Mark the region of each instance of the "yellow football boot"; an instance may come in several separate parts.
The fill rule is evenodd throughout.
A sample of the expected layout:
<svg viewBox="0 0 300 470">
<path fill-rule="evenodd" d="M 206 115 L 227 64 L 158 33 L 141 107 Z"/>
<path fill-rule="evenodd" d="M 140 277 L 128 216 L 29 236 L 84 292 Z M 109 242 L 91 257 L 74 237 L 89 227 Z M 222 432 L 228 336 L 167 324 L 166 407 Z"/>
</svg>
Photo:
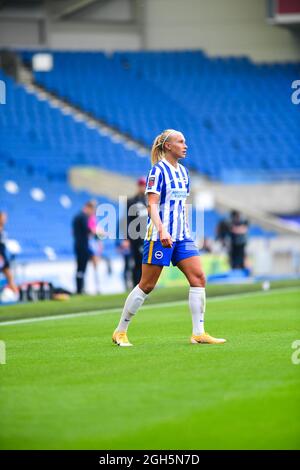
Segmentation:
<svg viewBox="0 0 300 470">
<path fill-rule="evenodd" d="M 133 345 L 129 342 L 127 335 L 127 333 L 123 331 L 123 332 L 114 331 L 112 338 L 113 343 L 117 344 L 119 346 L 128 347 Z"/>
<path fill-rule="evenodd" d="M 222 338 L 215 338 L 208 334 L 208 333 L 204 333 L 198 336 L 194 335 L 192 335 L 191 339 L 191 343 L 194 344 L 200 344 L 198 343 L 205 344 L 222 344 L 226 342 L 226 340 Z"/>
</svg>

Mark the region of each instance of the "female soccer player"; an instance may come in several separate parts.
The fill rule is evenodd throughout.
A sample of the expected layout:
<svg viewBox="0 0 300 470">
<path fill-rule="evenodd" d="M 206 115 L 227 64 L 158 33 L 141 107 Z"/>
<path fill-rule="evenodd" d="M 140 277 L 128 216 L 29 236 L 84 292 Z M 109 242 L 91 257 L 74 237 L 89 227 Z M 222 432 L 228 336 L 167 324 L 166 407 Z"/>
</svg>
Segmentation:
<svg viewBox="0 0 300 470">
<path fill-rule="evenodd" d="M 113 334 L 113 342 L 120 346 L 132 346 L 127 337 L 127 330 L 131 320 L 155 286 L 164 266 L 170 266 L 170 261 L 182 271 L 190 284 L 189 299 L 189 305 L 192 317 L 193 330 L 190 342 L 194 344 L 204 343 L 213 344 L 225 343 L 225 339 L 214 338 L 204 331 L 205 295 L 205 277 L 201 265 L 198 251 L 189 233 L 185 204 L 186 198 L 189 194 L 189 177 L 187 169 L 179 163 L 179 159 L 185 158 L 187 149 L 185 139 L 182 133 L 173 129 L 169 129 L 162 132 L 155 140 L 152 147 L 151 156 L 152 166 L 147 179 L 146 193 L 148 194 L 148 209 L 149 213 L 147 231 L 145 239 L 141 280 L 128 296 L 125 303 L 119 324 Z"/>
</svg>

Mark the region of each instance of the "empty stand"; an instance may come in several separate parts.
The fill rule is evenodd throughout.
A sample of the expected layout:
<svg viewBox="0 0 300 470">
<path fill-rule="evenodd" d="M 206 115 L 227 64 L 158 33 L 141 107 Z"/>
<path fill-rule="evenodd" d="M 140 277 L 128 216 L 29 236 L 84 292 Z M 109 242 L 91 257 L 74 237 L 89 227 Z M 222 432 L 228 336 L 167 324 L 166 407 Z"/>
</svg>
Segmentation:
<svg viewBox="0 0 300 470">
<path fill-rule="evenodd" d="M 35 73 L 35 78 L 38 83 L 77 106 L 148 146 L 152 143 L 154 136 L 166 128 L 180 129 L 185 133 L 189 146 L 187 165 L 211 178 L 227 182 L 265 180 L 280 178 L 300 178 L 299 144 L 297 136 L 300 126 L 299 108 L 291 103 L 291 84 L 300 74 L 300 64 L 255 64 L 246 58 L 209 58 L 200 51 L 182 52 L 141 52 L 115 53 L 109 56 L 99 52 L 54 52 L 54 67 L 52 71 Z M 33 52 L 22 52 L 23 60 L 29 64 Z"/>
</svg>

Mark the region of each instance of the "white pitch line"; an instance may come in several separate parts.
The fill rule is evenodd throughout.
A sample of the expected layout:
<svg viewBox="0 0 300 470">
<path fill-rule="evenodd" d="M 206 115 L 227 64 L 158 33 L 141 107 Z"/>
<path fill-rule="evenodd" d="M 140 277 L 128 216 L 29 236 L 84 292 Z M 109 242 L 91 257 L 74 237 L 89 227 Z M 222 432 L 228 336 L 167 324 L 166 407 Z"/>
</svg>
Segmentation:
<svg viewBox="0 0 300 470">
<path fill-rule="evenodd" d="M 84 316 L 94 316 L 113 313 L 121 313 L 122 307 L 103 310 L 98 310 L 66 314 L 32 318 L 8 321 L 0 322 L 0 326 L 7 326 L 11 325 L 31 323 L 55 320 L 60 320 L 67 319 L 76 318 Z M 267 291 L 259 291 L 236 294 L 223 295 L 210 298 L 208 298 L 208 303 L 224 301 L 225 300 L 233 300 L 246 297 L 251 297 L 276 293 L 282 293 L 295 292 L 300 290 L 296 287 L 291 287 L 289 288 L 275 289 Z M 189 302 L 186 300 L 182 300 L 180 301 L 164 302 L 147 305 L 144 305 L 141 310 L 161 308 L 184 305 Z"/>
</svg>

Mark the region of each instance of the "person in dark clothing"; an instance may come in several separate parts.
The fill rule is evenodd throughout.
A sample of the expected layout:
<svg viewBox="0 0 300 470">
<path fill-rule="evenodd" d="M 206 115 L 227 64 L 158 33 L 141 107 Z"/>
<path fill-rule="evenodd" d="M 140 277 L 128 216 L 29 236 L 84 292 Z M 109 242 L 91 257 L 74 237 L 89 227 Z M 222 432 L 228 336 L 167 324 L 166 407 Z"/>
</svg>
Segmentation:
<svg viewBox="0 0 300 470">
<path fill-rule="evenodd" d="M 117 249 L 122 257 L 123 257 L 124 265 L 123 274 L 123 278 L 126 290 L 129 290 L 133 288 L 132 271 L 132 266 L 133 262 L 131 254 L 131 249 L 129 240 L 123 239 L 125 240 L 119 240 L 118 238 L 116 245 Z"/>
<path fill-rule="evenodd" d="M 234 269 L 245 269 L 245 250 L 247 242 L 248 224 L 248 220 L 244 219 L 238 211 L 233 210 L 230 215 L 229 225 L 228 226 L 229 230 L 230 244 L 230 253 L 229 251 L 231 268 Z"/>
<path fill-rule="evenodd" d="M 7 255 L 5 243 L 6 235 L 4 229 L 5 225 L 7 221 L 7 215 L 4 211 L 0 211 L 0 270 L 4 275 L 7 279 L 8 287 L 17 293 L 18 289 L 14 281 L 12 272 L 10 268 L 10 263 Z"/>
<path fill-rule="evenodd" d="M 77 294 L 82 294 L 84 289 L 84 277 L 87 265 L 91 255 L 89 244 L 89 240 L 92 233 L 89 227 L 89 217 L 95 214 L 96 206 L 95 201 L 88 201 L 84 206 L 81 212 L 74 217 L 72 225 L 73 227 L 74 245 L 74 249 L 76 257 L 77 266 L 76 275 L 76 286 Z"/>
<path fill-rule="evenodd" d="M 147 211 L 147 205 L 145 193 L 146 185 L 146 178 L 139 178 L 137 182 L 137 193 L 133 197 L 128 199 L 127 204 L 127 238 L 129 241 L 131 254 L 133 261 L 132 274 L 133 286 L 135 286 L 139 283 L 141 276 L 143 252 L 144 238 L 146 233 L 148 212 Z"/>
<path fill-rule="evenodd" d="M 216 240 L 220 242 L 223 248 L 227 249 L 230 242 L 229 237 L 230 232 L 229 227 L 229 221 L 226 219 L 221 219 L 218 223 L 216 229 Z"/>
<path fill-rule="evenodd" d="M 127 231 L 127 226 L 126 217 L 123 217 L 120 224 L 120 220 L 118 217 L 117 224 L 117 228 L 116 232 L 118 235 L 116 239 L 116 248 L 119 253 L 122 257 L 124 262 L 123 274 L 123 278 L 126 290 L 132 289 L 132 283 L 131 254 L 130 243 L 128 239 L 126 239 Z M 127 205 L 126 203 L 125 213 L 127 213 Z"/>
</svg>

